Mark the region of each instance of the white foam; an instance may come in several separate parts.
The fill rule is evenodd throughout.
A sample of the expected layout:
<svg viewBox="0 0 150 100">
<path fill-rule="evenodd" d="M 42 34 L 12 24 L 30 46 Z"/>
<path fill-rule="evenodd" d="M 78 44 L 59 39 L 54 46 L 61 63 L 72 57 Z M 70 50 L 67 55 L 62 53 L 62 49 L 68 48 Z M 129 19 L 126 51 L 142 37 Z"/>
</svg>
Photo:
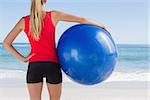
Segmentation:
<svg viewBox="0 0 150 100">
<path fill-rule="evenodd" d="M 127 73 L 123 72 L 125 73 L 121 72 L 113 72 L 113 73 L 106 81 L 106 82 L 115 81 L 150 81 L 150 76 L 149 78 L 150 74 L 150 73 L 147 72 L 143 73 L 139 72 Z"/>
<path fill-rule="evenodd" d="M 16 70 L 0 69 L 0 79 L 25 79 L 26 75 L 26 71 Z M 71 82 L 71 80 L 69 78 L 68 79 L 64 73 L 63 74 L 63 78 L 64 82 Z"/>
<path fill-rule="evenodd" d="M 28 44 L 13 44 L 14 47 L 30 47 L 30 45 Z"/>
<path fill-rule="evenodd" d="M 0 79 L 5 79 L 12 78 L 19 79 L 23 79 L 25 76 L 26 72 L 19 70 L 10 70 L 0 69 Z"/>
<path fill-rule="evenodd" d="M 144 73 L 137 72 L 131 73 L 115 72 L 113 72 L 111 76 L 107 79 L 106 78 L 105 82 L 120 81 L 150 81 L 150 73 L 147 72 L 146 74 L 146 72 Z M 70 80 L 70 78 L 68 78 L 64 73 L 64 78 L 65 82 L 72 82 L 74 81 Z"/>
<path fill-rule="evenodd" d="M 146 73 L 137 72 L 129 73 L 117 72 L 113 72 L 113 74 L 106 80 L 105 81 L 105 82 L 116 81 L 150 81 L 150 73 L 146 72 L 148 73 L 144 72 Z M 12 70 L 0 69 L 0 79 L 25 79 L 26 75 L 26 71 L 16 70 Z M 63 74 L 63 81 L 66 82 L 74 82 L 64 74 L 64 71 Z"/>
</svg>

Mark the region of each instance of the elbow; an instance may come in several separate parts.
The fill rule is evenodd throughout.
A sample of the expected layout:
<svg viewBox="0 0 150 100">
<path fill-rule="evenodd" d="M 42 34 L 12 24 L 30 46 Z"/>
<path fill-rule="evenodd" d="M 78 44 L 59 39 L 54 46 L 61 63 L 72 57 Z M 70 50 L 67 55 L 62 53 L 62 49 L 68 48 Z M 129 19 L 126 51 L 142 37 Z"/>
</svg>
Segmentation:
<svg viewBox="0 0 150 100">
<path fill-rule="evenodd" d="M 4 49 L 6 45 L 6 44 L 3 40 L 2 45 Z"/>
<path fill-rule="evenodd" d="M 7 48 L 9 44 L 4 41 L 2 43 L 3 48 L 7 49 L 5 48 Z"/>
</svg>

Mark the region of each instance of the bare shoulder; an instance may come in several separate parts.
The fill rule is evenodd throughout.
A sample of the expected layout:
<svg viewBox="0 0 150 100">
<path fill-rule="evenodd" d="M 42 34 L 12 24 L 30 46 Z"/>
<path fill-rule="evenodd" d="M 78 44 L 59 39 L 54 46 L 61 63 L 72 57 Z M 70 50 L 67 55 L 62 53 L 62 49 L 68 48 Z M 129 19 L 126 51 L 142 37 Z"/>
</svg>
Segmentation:
<svg viewBox="0 0 150 100">
<path fill-rule="evenodd" d="M 57 10 L 53 10 L 50 12 L 58 14 L 59 13 L 61 13 L 61 11 Z"/>
<path fill-rule="evenodd" d="M 53 23 L 55 27 L 59 21 L 60 17 L 60 16 L 59 12 L 61 12 L 57 10 L 53 10 L 49 12 L 51 12 L 52 20 Z"/>
<path fill-rule="evenodd" d="M 52 10 L 51 12 L 53 16 L 57 17 L 58 16 L 62 13 L 61 11 L 57 10 Z"/>
<path fill-rule="evenodd" d="M 20 23 L 24 23 L 24 17 L 21 17 L 20 19 Z"/>
<path fill-rule="evenodd" d="M 51 11 L 53 16 L 56 20 L 61 21 L 67 16 L 67 13 L 57 10 L 52 10 L 54 11 Z"/>
</svg>

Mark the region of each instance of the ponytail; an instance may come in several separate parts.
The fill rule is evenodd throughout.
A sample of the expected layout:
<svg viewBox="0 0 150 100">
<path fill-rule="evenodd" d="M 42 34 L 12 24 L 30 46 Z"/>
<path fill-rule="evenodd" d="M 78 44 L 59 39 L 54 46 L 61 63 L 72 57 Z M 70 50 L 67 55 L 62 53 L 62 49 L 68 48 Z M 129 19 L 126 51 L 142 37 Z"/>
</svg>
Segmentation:
<svg viewBox="0 0 150 100">
<path fill-rule="evenodd" d="M 30 0 L 33 2 L 31 2 L 30 17 L 30 22 L 29 33 L 33 39 L 38 40 L 39 40 L 41 31 L 42 29 L 43 22 L 41 21 L 43 20 L 42 7 L 45 1 L 46 0 Z"/>
</svg>

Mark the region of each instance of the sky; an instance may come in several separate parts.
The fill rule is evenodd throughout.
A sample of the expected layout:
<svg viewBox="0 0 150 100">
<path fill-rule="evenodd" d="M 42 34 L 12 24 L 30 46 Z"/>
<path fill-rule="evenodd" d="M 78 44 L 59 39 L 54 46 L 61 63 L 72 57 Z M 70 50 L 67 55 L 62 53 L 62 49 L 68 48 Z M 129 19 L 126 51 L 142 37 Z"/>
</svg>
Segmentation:
<svg viewBox="0 0 150 100">
<path fill-rule="evenodd" d="M 95 20 L 103 24 L 110 30 L 116 44 L 148 44 L 148 39 L 150 39 L 150 36 L 148 36 L 148 30 L 149 32 L 148 25 L 150 12 L 148 6 L 148 1 L 146 0 L 81 0 L 46 0 L 48 1 L 45 7 L 45 10 L 57 10 L 78 16 L 87 18 Z M 11 30 L 21 17 L 29 14 L 30 10 L 30 0 L 0 0 L 0 42 L 2 42 L 5 37 Z M 56 42 L 58 41 L 62 33 L 71 26 L 78 23 L 61 22 L 57 25 L 56 30 Z M 17 38 L 15 39 L 14 43 L 28 43 L 28 40 L 24 32 L 21 32 Z M 150 40 L 149 43 L 150 45 Z"/>
</svg>

